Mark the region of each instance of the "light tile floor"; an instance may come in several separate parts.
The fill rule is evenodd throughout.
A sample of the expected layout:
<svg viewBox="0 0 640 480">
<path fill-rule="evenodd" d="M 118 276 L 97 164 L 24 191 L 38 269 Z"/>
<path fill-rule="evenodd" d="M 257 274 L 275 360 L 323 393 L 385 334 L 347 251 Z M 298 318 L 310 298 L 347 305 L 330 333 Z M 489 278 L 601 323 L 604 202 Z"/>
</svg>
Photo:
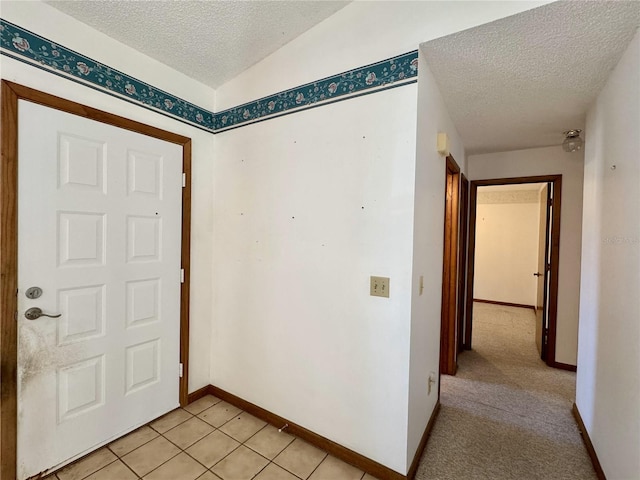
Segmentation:
<svg viewBox="0 0 640 480">
<path fill-rule="evenodd" d="M 280 433 L 275 427 L 209 394 L 183 409 L 179 408 L 71 464 L 46 478 L 50 480 L 231 480 L 375 480 L 372 476 L 285 432 Z"/>
</svg>

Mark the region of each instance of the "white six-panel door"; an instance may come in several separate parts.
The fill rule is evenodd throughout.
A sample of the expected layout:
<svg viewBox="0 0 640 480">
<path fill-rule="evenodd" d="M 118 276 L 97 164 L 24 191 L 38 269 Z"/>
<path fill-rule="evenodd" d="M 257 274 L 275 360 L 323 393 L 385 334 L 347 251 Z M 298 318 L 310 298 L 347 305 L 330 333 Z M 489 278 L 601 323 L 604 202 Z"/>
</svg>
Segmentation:
<svg viewBox="0 0 640 480">
<path fill-rule="evenodd" d="M 19 104 L 18 257 L 18 477 L 23 479 L 66 462 L 178 406 L 179 394 L 180 285 L 182 174 L 182 147 L 174 144 L 20 100 Z M 46 314 L 61 315 L 57 318 L 41 317 L 32 321 L 24 317 L 30 307 L 38 307 Z M 38 298 L 26 298 L 29 287 L 39 287 L 43 294 Z"/>
</svg>

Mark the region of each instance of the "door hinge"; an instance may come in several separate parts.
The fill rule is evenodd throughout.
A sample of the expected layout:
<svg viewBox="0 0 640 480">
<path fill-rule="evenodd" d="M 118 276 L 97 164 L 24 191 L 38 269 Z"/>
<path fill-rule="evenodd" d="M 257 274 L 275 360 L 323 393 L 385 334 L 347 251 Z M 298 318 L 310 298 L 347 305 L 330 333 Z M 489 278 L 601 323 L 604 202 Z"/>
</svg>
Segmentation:
<svg viewBox="0 0 640 480">
<path fill-rule="evenodd" d="M 186 187 L 187 182 L 187 178 L 186 173 L 183 172 L 182 175 L 182 186 L 183 188 Z"/>
<path fill-rule="evenodd" d="M 183 363 L 180 363 L 179 366 L 179 377 L 182 378 L 184 374 L 184 368 Z"/>
<path fill-rule="evenodd" d="M 180 283 L 184 283 L 185 281 L 185 271 L 186 270 L 182 269 L 180 271 Z"/>
</svg>

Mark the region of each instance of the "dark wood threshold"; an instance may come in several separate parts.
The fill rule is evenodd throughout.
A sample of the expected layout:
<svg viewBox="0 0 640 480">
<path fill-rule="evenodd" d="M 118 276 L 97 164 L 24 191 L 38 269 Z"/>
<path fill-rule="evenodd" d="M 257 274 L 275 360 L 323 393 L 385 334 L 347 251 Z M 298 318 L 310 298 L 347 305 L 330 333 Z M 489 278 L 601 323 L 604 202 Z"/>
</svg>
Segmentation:
<svg viewBox="0 0 640 480">
<path fill-rule="evenodd" d="M 554 361 L 553 363 L 549 365 L 550 367 L 569 371 L 576 372 L 577 371 L 577 367 L 573 365 L 563 363 Z"/>
<path fill-rule="evenodd" d="M 598 458 L 595 450 L 585 426 L 581 417 L 580 413 L 576 404 L 573 404 L 572 412 L 577 424 L 581 434 L 584 444 L 589 455 L 591 459 L 594 469 L 599 480 L 606 480 L 606 477 Z"/>
<path fill-rule="evenodd" d="M 437 404 L 428 423 L 407 476 L 402 474 L 311 431 L 295 423 L 241 398 L 212 385 L 208 385 L 189 394 L 189 404 L 209 394 L 221 399 L 278 428 L 286 427 L 286 432 L 298 437 L 315 446 L 381 480 L 412 480 L 416 472 L 421 455 L 425 447 L 441 405 Z"/>
<path fill-rule="evenodd" d="M 492 304 L 504 306 L 507 306 L 520 308 L 533 309 L 534 313 L 536 312 L 536 306 L 522 304 L 505 302 L 497 301 L 482 299 L 478 299 L 474 298 L 473 301 L 474 302 Z"/>
<path fill-rule="evenodd" d="M 430 435 L 440 410 L 441 405 L 439 400 L 438 400 L 426 427 L 411 465 L 407 474 L 407 479 L 412 480 L 414 479 L 419 465 L 419 462 L 426 447 L 428 439 Z"/>
</svg>

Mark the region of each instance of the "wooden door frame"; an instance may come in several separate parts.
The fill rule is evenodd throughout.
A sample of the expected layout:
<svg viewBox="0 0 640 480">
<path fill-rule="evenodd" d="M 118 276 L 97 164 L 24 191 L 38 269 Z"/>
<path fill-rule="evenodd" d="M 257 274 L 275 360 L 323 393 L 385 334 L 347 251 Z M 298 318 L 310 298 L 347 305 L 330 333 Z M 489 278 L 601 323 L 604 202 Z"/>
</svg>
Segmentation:
<svg viewBox="0 0 640 480">
<path fill-rule="evenodd" d="M 442 292 L 441 317 L 440 366 L 440 374 L 455 375 L 457 368 L 457 329 L 456 320 L 457 300 L 456 296 L 457 288 L 458 261 L 459 193 L 460 169 L 452 156 L 448 155 L 446 159 L 444 232 Z"/>
<path fill-rule="evenodd" d="M 487 186 L 513 184 L 540 183 L 553 183 L 553 207 L 551 223 L 552 232 L 551 245 L 551 274 L 549 284 L 549 325 L 547 351 L 546 364 L 555 368 L 572 369 L 567 365 L 555 361 L 556 346 L 559 265 L 560 230 L 562 187 L 562 175 L 544 175 L 538 176 L 504 178 L 480 180 L 473 180 L 470 184 L 470 202 L 469 235 L 467 262 L 467 286 L 465 332 L 465 348 L 471 349 L 472 320 L 473 310 L 473 291 L 476 233 L 477 199 L 477 190 L 479 186 Z"/>
<path fill-rule="evenodd" d="M 457 332 L 458 336 L 457 341 L 457 345 L 458 353 L 467 348 L 464 342 L 465 338 L 464 332 L 465 324 L 465 303 L 466 299 L 465 294 L 467 274 L 467 252 L 468 232 L 469 210 L 469 182 L 465 175 L 461 172 L 460 177 L 460 193 L 459 197 L 460 213 L 459 226 L 460 224 L 458 271 L 459 271 L 458 280 L 458 293 Z"/>
<path fill-rule="evenodd" d="M 176 144 L 182 146 L 183 171 L 186 175 L 186 185 L 182 190 L 182 243 L 181 260 L 185 275 L 180 294 L 180 361 L 183 365 L 183 375 L 179 380 L 179 400 L 182 407 L 188 403 L 189 318 L 190 278 L 191 192 L 191 139 L 166 131 L 8 81 L 1 80 L 1 116 L 2 128 L 0 142 L 1 157 L 0 168 L 0 330 L 0 443 L 2 447 L 2 456 L 0 462 L 0 477 L 4 479 L 16 478 L 17 446 L 17 324 L 16 320 L 17 310 L 18 240 L 17 236 L 18 206 L 18 100 L 24 100 Z"/>
</svg>

